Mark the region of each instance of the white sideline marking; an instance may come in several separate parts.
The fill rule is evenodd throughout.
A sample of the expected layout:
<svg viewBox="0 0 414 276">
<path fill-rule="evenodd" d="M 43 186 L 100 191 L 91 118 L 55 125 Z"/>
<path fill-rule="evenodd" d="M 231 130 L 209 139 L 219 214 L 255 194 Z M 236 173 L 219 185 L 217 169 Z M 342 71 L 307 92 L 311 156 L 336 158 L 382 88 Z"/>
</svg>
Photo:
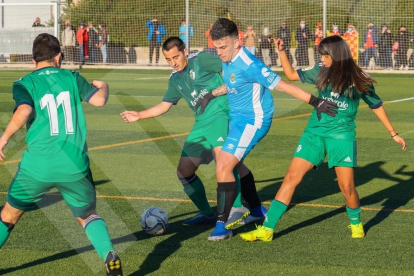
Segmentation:
<svg viewBox="0 0 414 276">
<path fill-rule="evenodd" d="M 405 101 L 414 100 L 414 97 L 409 97 L 411 98 L 407 98 L 398 100 L 389 101 L 392 102 L 400 102 Z"/>
</svg>

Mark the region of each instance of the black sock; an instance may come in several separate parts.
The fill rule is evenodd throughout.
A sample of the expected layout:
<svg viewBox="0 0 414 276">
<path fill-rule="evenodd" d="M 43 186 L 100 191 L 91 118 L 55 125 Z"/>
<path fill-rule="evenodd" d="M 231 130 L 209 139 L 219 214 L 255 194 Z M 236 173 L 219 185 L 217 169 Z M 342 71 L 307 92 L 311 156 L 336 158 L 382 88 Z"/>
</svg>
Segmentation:
<svg viewBox="0 0 414 276">
<path fill-rule="evenodd" d="M 249 205 L 250 209 L 251 208 L 259 207 L 261 204 L 261 202 L 257 193 L 254 178 L 251 172 L 248 173 L 248 174 L 240 179 L 241 183 L 241 193 L 244 199 Z"/>
<path fill-rule="evenodd" d="M 235 181 L 233 182 L 218 182 L 217 195 L 217 203 L 218 219 L 217 221 L 223 222 L 227 222 L 228 217 L 236 196 L 236 183 Z"/>
</svg>

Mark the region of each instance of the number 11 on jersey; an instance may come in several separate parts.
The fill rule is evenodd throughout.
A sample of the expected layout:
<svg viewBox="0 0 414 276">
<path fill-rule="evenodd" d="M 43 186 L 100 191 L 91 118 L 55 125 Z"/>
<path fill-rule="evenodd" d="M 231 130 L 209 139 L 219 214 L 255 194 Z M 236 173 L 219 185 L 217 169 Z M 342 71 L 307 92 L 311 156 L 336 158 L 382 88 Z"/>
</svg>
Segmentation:
<svg viewBox="0 0 414 276">
<path fill-rule="evenodd" d="M 70 95 L 69 91 L 64 91 L 59 93 L 59 94 L 55 99 L 53 94 L 46 94 L 42 97 L 40 101 L 40 105 L 42 110 L 46 107 L 48 112 L 50 128 L 50 135 L 52 136 L 59 135 L 58 108 L 60 106 L 62 106 L 65 122 L 66 134 L 73 134 L 74 132 L 73 126 L 72 113 L 70 99 Z"/>
</svg>

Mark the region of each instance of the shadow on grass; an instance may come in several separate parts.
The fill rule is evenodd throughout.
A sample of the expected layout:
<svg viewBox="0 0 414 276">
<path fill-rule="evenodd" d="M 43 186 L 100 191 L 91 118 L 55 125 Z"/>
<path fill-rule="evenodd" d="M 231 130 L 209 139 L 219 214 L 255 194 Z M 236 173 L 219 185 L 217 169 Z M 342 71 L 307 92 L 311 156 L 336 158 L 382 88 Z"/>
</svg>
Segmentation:
<svg viewBox="0 0 414 276">
<path fill-rule="evenodd" d="M 384 160 L 365 165 L 364 167 L 358 167 L 355 171 L 355 185 L 358 187 L 376 179 L 381 179 L 392 182 L 396 182 L 397 184 L 360 199 L 360 203 L 362 207 L 384 201 L 383 207 L 376 215 L 376 216 L 363 225 L 366 233 L 373 227 L 387 218 L 395 210 L 407 204 L 410 200 L 414 198 L 414 172 L 409 172 L 405 171 L 407 166 L 403 166 L 392 175 L 381 168 L 385 164 Z M 317 170 L 313 170 L 306 175 L 296 190 L 291 205 L 288 210 L 294 207 L 295 204 L 308 202 L 338 193 L 340 192 L 334 170 L 328 169 L 326 165 Z M 319 223 L 325 220 L 342 213 L 346 213 L 345 207 L 340 207 L 312 218 L 306 220 L 274 234 L 276 238 L 297 230 Z M 258 181 L 256 182 L 276 181 L 259 191 L 262 200 L 273 200 L 275 194 L 282 184 L 282 180 L 276 178 L 272 179 Z M 406 180 L 401 179 L 398 175 L 410 177 Z M 362 220 L 364 214 L 362 210 Z"/>
<path fill-rule="evenodd" d="M 156 245 L 151 253 L 149 253 L 144 261 L 140 266 L 137 271 L 131 274 L 135 276 L 142 275 L 146 275 L 154 272 L 158 270 L 163 262 L 172 255 L 178 250 L 179 250 L 183 241 L 188 240 L 196 236 L 213 228 L 215 225 L 199 225 L 194 227 L 188 226 L 183 226 L 181 221 L 177 221 L 169 225 L 168 230 L 169 234 L 173 233 L 173 235 L 162 241 Z M 205 242 L 207 242 L 207 235 L 205 238 Z"/>
<path fill-rule="evenodd" d="M 149 254 L 144 262 L 141 266 L 140 270 L 132 275 L 143 275 L 157 270 L 165 259 L 180 248 L 180 241 L 188 239 L 210 228 L 203 227 L 185 228 L 190 231 L 182 231 L 182 221 L 178 221 L 169 225 L 168 229 L 168 233 L 176 233 L 176 234 L 156 246 L 153 252 Z M 90 245 L 79 248 L 70 250 L 52 255 L 17 266 L 4 269 L 0 269 L 0 275 L 2 275 L 25 269 L 39 265 L 64 259 L 89 251 L 94 250 L 93 245 Z M 112 242 L 114 245 L 122 243 L 139 241 L 153 238 L 143 231 L 137 231 L 137 232 L 113 239 Z M 196 212 L 190 212 L 171 217 L 171 220 L 194 213 Z M 102 267 L 104 266 L 104 262 L 102 260 Z"/>
</svg>

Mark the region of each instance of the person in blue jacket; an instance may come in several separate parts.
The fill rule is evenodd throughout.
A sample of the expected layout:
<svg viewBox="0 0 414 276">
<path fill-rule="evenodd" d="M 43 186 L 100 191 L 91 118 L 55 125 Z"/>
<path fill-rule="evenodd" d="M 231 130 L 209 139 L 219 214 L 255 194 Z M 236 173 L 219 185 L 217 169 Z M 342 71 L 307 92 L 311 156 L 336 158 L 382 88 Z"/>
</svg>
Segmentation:
<svg viewBox="0 0 414 276">
<path fill-rule="evenodd" d="M 166 35 L 166 31 L 164 25 L 161 24 L 157 18 L 153 18 L 155 19 L 150 20 L 145 24 L 147 28 L 149 28 L 147 39 L 149 42 L 149 62 L 148 66 L 152 66 L 152 59 L 154 51 L 155 49 L 156 57 L 156 64 L 154 65 L 158 66 L 158 64 L 160 53 L 160 48 L 163 36 Z"/>
</svg>

